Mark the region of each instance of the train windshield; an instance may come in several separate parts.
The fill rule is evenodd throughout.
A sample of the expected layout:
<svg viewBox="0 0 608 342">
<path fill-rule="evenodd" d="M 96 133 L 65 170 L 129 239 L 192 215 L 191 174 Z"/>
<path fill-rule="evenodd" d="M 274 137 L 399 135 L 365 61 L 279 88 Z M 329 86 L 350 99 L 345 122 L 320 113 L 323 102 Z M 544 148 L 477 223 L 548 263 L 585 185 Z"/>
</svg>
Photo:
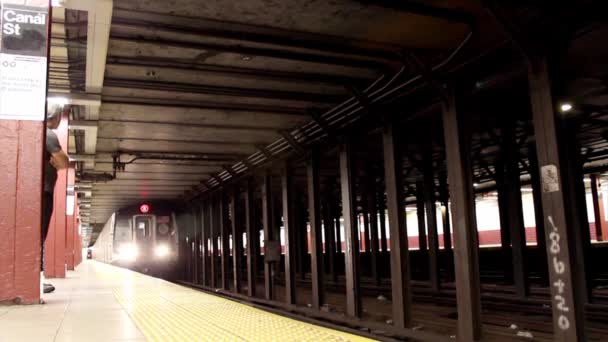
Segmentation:
<svg viewBox="0 0 608 342">
<path fill-rule="evenodd" d="M 152 217 L 146 216 L 139 216 L 135 218 L 135 235 L 137 240 L 145 239 L 151 235 L 152 219 Z"/>
</svg>

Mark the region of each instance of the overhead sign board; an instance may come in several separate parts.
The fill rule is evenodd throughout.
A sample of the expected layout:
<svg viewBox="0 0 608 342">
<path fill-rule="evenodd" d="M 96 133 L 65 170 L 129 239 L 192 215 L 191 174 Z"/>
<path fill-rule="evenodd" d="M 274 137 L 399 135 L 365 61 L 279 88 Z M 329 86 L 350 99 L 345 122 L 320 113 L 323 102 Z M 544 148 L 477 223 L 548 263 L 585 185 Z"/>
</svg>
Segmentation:
<svg viewBox="0 0 608 342">
<path fill-rule="evenodd" d="M 49 6 L 43 7 L 25 6 L 6 3 L 0 0 L 0 119 L 17 120 L 45 120 L 45 114 L 48 42 Z"/>
</svg>

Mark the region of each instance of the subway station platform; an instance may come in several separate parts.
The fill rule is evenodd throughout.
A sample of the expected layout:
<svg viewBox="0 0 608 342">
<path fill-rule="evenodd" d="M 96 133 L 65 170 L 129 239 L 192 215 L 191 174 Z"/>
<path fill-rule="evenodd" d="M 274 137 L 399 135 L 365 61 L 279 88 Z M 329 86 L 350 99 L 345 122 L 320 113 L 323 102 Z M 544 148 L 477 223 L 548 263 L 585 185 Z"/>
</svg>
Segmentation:
<svg viewBox="0 0 608 342">
<path fill-rule="evenodd" d="M 371 341 L 366 338 L 309 324 L 263 311 L 246 305 L 184 287 L 128 270 L 89 260 L 84 262 L 64 279 L 53 279 L 57 292 L 45 296 L 46 304 L 29 306 L 0 306 L 0 342 L 54 342 L 122 341 Z"/>
</svg>

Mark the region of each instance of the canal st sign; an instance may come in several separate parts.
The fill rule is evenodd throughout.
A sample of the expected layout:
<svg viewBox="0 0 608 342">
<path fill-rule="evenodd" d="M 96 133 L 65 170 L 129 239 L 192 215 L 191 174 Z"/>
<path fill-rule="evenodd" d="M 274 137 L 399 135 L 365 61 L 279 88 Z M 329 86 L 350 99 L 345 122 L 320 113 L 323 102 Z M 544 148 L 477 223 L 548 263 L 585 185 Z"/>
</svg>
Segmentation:
<svg viewBox="0 0 608 342">
<path fill-rule="evenodd" d="M 48 7 L 38 7 L 17 5 L 0 1 L 0 119 L 11 120 L 44 120 L 45 112 L 48 39 L 48 32 L 49 14 Z"/>
</svg>

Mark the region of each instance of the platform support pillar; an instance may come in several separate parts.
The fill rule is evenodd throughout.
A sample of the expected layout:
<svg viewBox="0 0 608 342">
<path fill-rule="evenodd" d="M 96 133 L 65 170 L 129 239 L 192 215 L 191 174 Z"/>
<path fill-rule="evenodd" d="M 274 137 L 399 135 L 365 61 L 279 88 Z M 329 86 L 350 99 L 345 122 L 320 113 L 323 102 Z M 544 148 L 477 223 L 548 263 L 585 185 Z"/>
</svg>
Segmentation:
<svg viewBox="0 0 608 342">
<path fill-rule="evenodd" d="M 208 206 L 205 204 L 200 204 L 199 210 L 201 217 L 201 247 L 202 251 L 201 260 L 201 284 L 206 287 L 208 284 L 207 270 L 208 270 L 207 264 L 208 246 L 208 239 L 209 217 L 208 219 L 209 213 Z"/>
<path fill-rule="evenodd" d="M 536 148 L 533 142 L 528 145 L 528 157 L 532 191 L 535 219 L 535 223 L 536 229 L 535 229 L 537 244 L 538 255 L 540 260 L 547 260 L 547 254 L 545 236 L 545 222 L 542 203 L 542 189 L 539 170 Z M 545 263 L 541 263 L 540 274 L 541 282 L 545 285 L 549 284 L 548 265 Z"/>
<path fill-rule="evenodd" d="M 502 122 L 502 140 L 503 162 L 502 178 L 500 184 L 499 192 L 502 191 L 504 197 L 502 210 L 504 217 L 504 222 L 511 238 L 511 258 L 510 263 L 513 268 L 513 277 L 516 293 L 519 297 L 525 297 L 529 294 L 528 273 L 525 263 L 526 255 L 526 240 L 521 193 L 521 186 L 519 166 L 519 150 L 515 134 L 515 123 L 510 120 L 510 122 Z"/>
<path fill-rule="evenodd" d="M 220 230 L 220 249 L 221 253 L 220 257 L 221 271 L 221 285 L 224 290 L 229 290 L 229 255 L 230 251 L 229 244 L 229 228 L 228 215 L 225 198 L 223 192 L 221 192 L 219 200 L 219 210 L 220 216 L 219 220 Z"/>
<path fill-rule="evenodd" d="M 242 248 L 242 237 L 240 229 L 241 223 L 238 212 L 239 190 L 238 186 L 235 186 L 232 192 L 230 200 L 231 227 L 232 231 L 232 252 L 233 264 L 232 262 L 233 270 L 233 291 L 237 294 L 241 292 L 241 270 Z"/>
<path fill-rule="evenodd" d="M 194 251 L 193 255 L 194 259 L 193 266 L 192 282 L 195 284 L 199 284 L 199 260 L 200 256 L 199 254 L 200 232 L 199 219 L 198 210 L 193 206 L 191 210 L 193 229 L 193 239 Z"/>
<path fill-rule="evenodd" d="M 44 263 L 45 269 L 44 273 L 46 278 L 65 278 L 65 266 L 65 253 L 67 222 L 66 210 L 67 190 L 67 169 L 57 171 L 57 179 L 54 192 L 53 211 L 45 244 L 45 248 Z M 69 107 L 65 106 L 63 111 L 60 125 L 55 131 L 63 150 L 67 152 L 68 140 L 68 121 Z"/>
<path fill-rule="evenodd" d="M 385 195 L 384 190 L 379 190 L 377 196 L 378 194 L 378 210 L 380 225 L 380 249 L 383 254 L 388 253 L 388 247 L 386 231 L 386 212 Z"/>
<path fill-rule="evenodd" d="M 308 256 L 308 244 L 307 221 L 307 204 L 298 199 L 295 205 L 295 218 L 296 234 L 298 237 L 298 260 L 300 276 L 301 281 L 306 279 L 307 265 L 308 265 L 306 261 L 309 257 Z M 296 192 L 296 198 L 301 199 L 305 196 L 300 192 Z"/>
<path fill-rule="evenodd" d="M 583 302 L 577 296 L 583 289 L 576 289 L 577 283 L 573 277 L 574 273 L 572 269 L 575 264 L 570 253 L 571 244 L 566 210 L 565 195 L 565 181 L 561 172 L 556 120 L 547 63 L 545 59 L 539 59 L 535 64 L 530 66 L 529 73 L 530 95 L 539 167 L 542 183 L 542 201 L 546 230 L 546 238 L 552 303 L 554 330 L 554 340 L 559 341 L 584 341 L 584 329 Z"/>
<path fill-rule="evenodd" d="M 325 194 L 326 198 L 323 209 L 324 216 L 323 221 L 323 225 L 325 236 L 325 253 L 327 265 L 327 271 L 333 282 L 337 281 L 337 275 L 335 266 L 336 252 L 336 240 L 335 231 L 336 227 L 335 220 L 333 214 L 331 194 L 327 189 Z"/>
<path fill-rule="evenodd" d="M 342 232 L 340 220 L 341 216 L 339 208 L 339 202 L 337 198 L 335 198 L 332 204 L 332 212 L 334 219 L 335 228 L 336 244 L 336 257 L 338 257 L 338 255 L 343 253 L 342 242 Z"/>
<path fill-rule="evenodd" d="M 216 262 L 217 244 L 217 240 L 216 238 L 217 234 L 218 218 L 217 207 L 215 203 L 215 199 L 212 197 L 209 202 L 209 217 L 210 225 L 209 223 L 210 233 L 210 285 L 214 290 L 217 286 L 217 268 Z"/>
<path fill-rule="evenodd" d="M 253 202 L 254 198 L 252 180 L 248 179 L 246 182 L 245 197 L 245 221 L 247 257 L 247 295 L 251 297 L 256 297 L 257 260 L 257 249 L 256 247 L 259 240 L 258 231 L 254 228 L 256 227 L 255 222 Z"/>
<path fill-rule="evenodd" d="M 479 341 L 482 335 L 478 245 L 472 177 L 472 171 L 470 157 L 470 134 L 463 132 L 465 125 L 461 122 L 462 116 L 457 112 L 454 94 L 451 93 L 446 103 L 443 103 L 443 124 L 447 163 L 449 190 L 451 201 L 451 211 L 453 219 L 455 273 L 458 320 L 457 336 L 459 341 Z"/>
<path fill-rule="evenodd" d="M 425 192 L 423 179 L 419 179 L 416 183 L 416 215 L 417 213 L 419 247 L 420 254 L 424 260 L 428 260 L 427 241 L 426 227 L 425 216 L 425 203 L 424 192 Z M 428 270 L 423 267 L 423 273 L 426 278 L 428 275 Z"/>
<path fill-rule="evenodd" d="M 262 216 L 264 235 L 264 242 L 265 254 L 267 253 L 269 242 L 273 240 L 273 231 L 272 227 L 273 223 L 271 185 L 271 177 L 270 170 L 266 170 L 263 176 L 262 191 Z M 270 262 L 264 261 L 264 268 L 265 290 L 265 299 L 270 300 L 274 299 L 274 284 L 272 272 L 273 266 Z"/>
<path fill-rule="evenodd" d="M 377 194 L 375 186 L 374 176 L 370 173 L 368 176 L 370 179 L 368 186 L 367 199 L 368 211 L 370 216 L 369 221 L 370 219 L 371 251 L 371 269 L 372 277 L 376 284 L 380 284 L 379 260 L 378 256 L 379 252 L 378 220 L 378 217 Z"/>
<path fill-rule="evenodd" d="M 354 180 L 351 149 L 350 142 L 340 144 L 339 160 L 341 191 L 343 220 L 346 245 L 345 258 L 346 296 L 346 309 L 347 315 L 355 317 L 360 317 L 362 312 L 361 304 L 360 281 L 359 248 L 359 232 L 355 207 Z"/>
<path fill-rule="evenodd" d="M 601 197 L 598 190 L 599 181 L 597 175 L 594 174 L 590 176 L 591 182 L 590 182 L 595 223 L 596 239 L 598 241 L 603 241 L 603 227 L 606 223 L 605 222 L 605 211 Z"/>
<path fill-rule="evenodd" d="M 383 132 L 383 146 L 385 179 L 389 227 L 390 231 L 390 257 L 392 300 L 393 324 L 399 328 L 405 328 L 410 326 L 412 322 L 412 296 L 410 284 L 410 268 L 406 222 L 405 218 L 403 185 L 401 148 L 394 125 L 388 125 Z"/>
<path fill-rule="evenodd" d="M 285 242 L 285 292 L 285 302 L 288 304 L 296 304 L 296 282 L 295 277 L 296 257 L 297 251 L 296 246 L 296 226 L 294 218 L 294 193 L 291 172 L 289 165 L 286 162 L 282 169 L 281 178 L 282 200 L 283 218 Z"/>
<path fill-rule="evenodd" d="M 439 177 L 439 188 L 441 207 L 441 215 L 443 235 L 444 249 L 445 256 L 446 278 L 449 282 L 454 280 L 454 268 L 452 244 L 452 240 L 449 205 L 449 197 L 447 181 L 447 176 L 445 173 L 441 173 Z"/>
<path fill-rule="evenodd" d="M 363 209 L 362 213 L 363 219 L 363 238 L 364 246 L 363 250 L 368 257 L 371 251 L 370 240 L 370 214 L 371 216 L 370 210 L 368 206 L 363 199 L 367 193 L 367 189 L 364 188 L 362 192 L 362 197 L 361 205 Z"/>
<path fill-rule="evenodd" d="M 66 201 L 66 214 L 67 218 L 66 237 L 66 247 L 65 254 L 66 266 L 67 270 L 74 270 L 75 267 L 74 262 L 74 257 L 75 253 L 74 244 L 75 235 L 77 235 L 75 232 L 75 207 L 77 204 L 76 195 L 74 191 L 75 179 L 75 170 L 72 166 L 68 169 L 67 182 L 67 196 L 71 196 L 73 200 L 71 204 Z M 69 204 L 71 208 L 67 207 Z"/>
<path fill-rule="evenodd" d="M 428 148 L 425 152 L 423 162 L 424 200 L 425 204 L 428 235 L 429 261 L 429 280 L 431 289 L 435 292 L 439 292 L 440 286 L 439 261 L 439 249 L 437 225 L 437 219 L 435 199 L 435 181 L 432 156 L 432 150 Z"/>
<path fill-rule="evenodd" d="M 319 152 L 315 148 L 307 164 L 307 180 L 308 208 L 311 239 L 311 265 L 312 287 L 312 309 L 319 310 L 324 301 L 323 276 L 322 232 L 321 218 L 320 191 L 319 160 Z"/>
</svg>

